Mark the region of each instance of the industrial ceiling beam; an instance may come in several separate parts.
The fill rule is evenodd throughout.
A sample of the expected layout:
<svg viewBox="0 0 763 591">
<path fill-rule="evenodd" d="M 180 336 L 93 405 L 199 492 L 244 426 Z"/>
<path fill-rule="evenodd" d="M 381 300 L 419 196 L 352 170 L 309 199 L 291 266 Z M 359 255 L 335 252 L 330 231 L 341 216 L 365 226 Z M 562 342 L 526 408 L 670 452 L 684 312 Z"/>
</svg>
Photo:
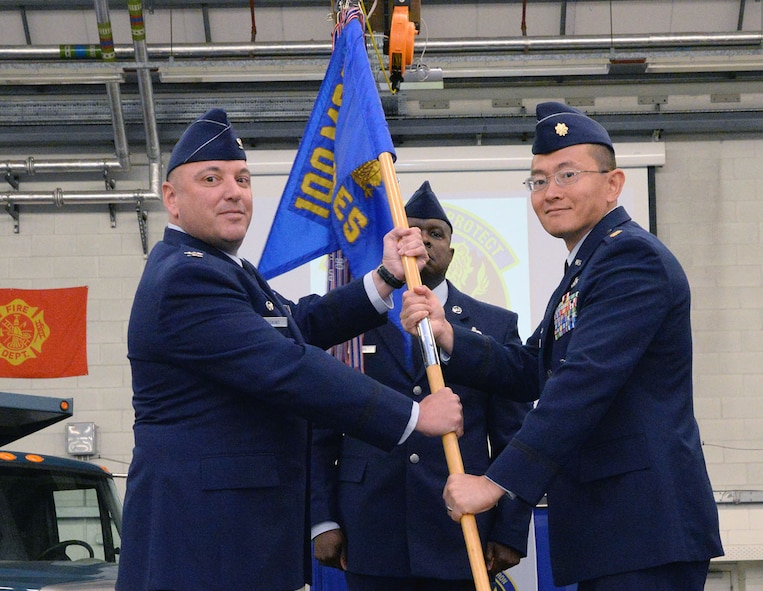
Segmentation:
<svg viewBox="0 0 763 591">
<path fill-rule="evenodd" d="M 497 137 L 523 120 L 539 100 L 564 100 L 598 115 L 637 121 L 638 127 L 626 133 L 652 133 L 656 118 L 667 123 L 666 133 L 689 133 L 690 128 L 734 135 L 761 131 L 759 113 L 763 113 L 763 94 L 757 90 L 763 80 L 763 31 L 726 33 L 523 37 L 431 40 L 425 45 L 428 65 L 442 70 L 443 89 L 426 93 L 414 87 L 391 98 L 381 87 L 386 116 L 400 138 L 413 141 L 475 136 Z M 162 143 L 171 144 L 176 138 L 172 130 L 184 128 L 188 121 L 213 104 L 225 106 L 238 127 L 251 130 L 251 141 L 292 144 L 300 137 L 331 53 L 330 42 L 155 44 L 146 46 L 147 68 L 136 68 L 133 46 L 115 46 L 117 61 L 105 66 L 100 60 L 62 61 L 59 46 L 0 46 L 0 145 L 14 146 L 72 141 L 71 125 L 81 125 L 93 143 L 109 142 L 112 110 L 84 84 L 105 67 L 105 75 L 117 76 L 123 89 L 125 119 L 132 142 L 143 122 L 136 91 L 136 75 L 149 68 L 156 87 L 157 118 Z M 610 67 L 613 57 L 642 58 L 641 72 L 622 72 Z M 57 0 L 27 1 L 25 9 L 50 8 Z M 148 0 L 143 8 L 149 11 L 172 3 L 158 0 Z M 204 9 L 222 7 L 223 1 L 204 0 Z M 56 78 L 71 83 L 84 76 L 82 83 L 62 87 L 55 84 Z M 66 7 L 73 8 L 78 0 L 66 0 Z M 83 0 L 82 9 L 89 9 L 91 0 Z M 0 8 L 11 3 L 0 0 Z"/>
<path fill-rule="evenodd" d="M 17 10 L 22 6 L 27 9 L 34 10 L 75 10 L 92 8 L 92 0 L 0 0 L 0 10 Z M 145 10 L 150 11 L 158 9 L 199 8 L 205 6 L 211 9 L 220 8 L 241 8 L 246 4 L 240 0 L 183 0 L 182 5 L 176 0 L 146 0 L 144 4 Z M 284 8 L 287 3 L 289 8 L 306 7 L 326 8 L 330 4 L 325 0 L 279 0 L 257 0 L 257 7 L 271 7 Z M 483 4 L 521 4 L 524 0 L 478 0 Z M 426 5 L 440 5 L 453 4 L 453 0 L 426 0 Z M 534 4 L 543 3 L 559 3 L 560 0 L 532 0 Z M 617 2 L 630 0 L 587 0 L 587 2 Z M 123 8 L 123 2 L 116 3 L 112 0 L 112 9 Z M 565 3 L 574 3 L 576 0 L 565 0 Z"/>
</svg>

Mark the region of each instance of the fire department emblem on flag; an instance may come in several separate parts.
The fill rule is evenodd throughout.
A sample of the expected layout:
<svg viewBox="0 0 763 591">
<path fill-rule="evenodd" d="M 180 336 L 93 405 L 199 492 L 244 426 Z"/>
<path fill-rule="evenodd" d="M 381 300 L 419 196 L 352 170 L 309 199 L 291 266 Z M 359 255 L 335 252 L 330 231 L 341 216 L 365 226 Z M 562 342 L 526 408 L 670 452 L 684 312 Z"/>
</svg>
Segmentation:
<svg viewBox="0 0 763 591">
<path fill-rule="evenodd" d="M 83 286 L 65 288 L 39 289 L 0 288 L 0 377 L 21 378 L 52 378 L 87 375 L 87 300 L 88 288 Z"/>
<path fill-rule="evenodd" d="M 0 358 L 4 359 L 13 365 L 19 365 L 30 359 L 34 359 L 42 350 L 42 346 L 50 334 L 49 328 L 44 319 L 44 310 L 31 306 L 21 299 L 17 298 L 8 303 L 0 305 Z"/>
</svg>

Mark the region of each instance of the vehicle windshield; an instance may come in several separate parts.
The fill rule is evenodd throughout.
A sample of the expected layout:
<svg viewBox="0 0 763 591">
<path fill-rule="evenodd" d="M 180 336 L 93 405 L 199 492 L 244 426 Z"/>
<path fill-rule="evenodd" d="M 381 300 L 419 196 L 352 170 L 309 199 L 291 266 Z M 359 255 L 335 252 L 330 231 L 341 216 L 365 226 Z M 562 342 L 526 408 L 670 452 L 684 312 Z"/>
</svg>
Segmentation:
<svg viewBox="0 0 763 591">
<path fill-rule="evenodd" d="M 79 560 L 91 559 L 108 562 L 117 562 L 120 541 L 121 511 L 112 480 L 96 474 L 61 472 L 52 468 L 4 465 L 0 477 L 0 560 L 38 561 Z"/>
</svg>

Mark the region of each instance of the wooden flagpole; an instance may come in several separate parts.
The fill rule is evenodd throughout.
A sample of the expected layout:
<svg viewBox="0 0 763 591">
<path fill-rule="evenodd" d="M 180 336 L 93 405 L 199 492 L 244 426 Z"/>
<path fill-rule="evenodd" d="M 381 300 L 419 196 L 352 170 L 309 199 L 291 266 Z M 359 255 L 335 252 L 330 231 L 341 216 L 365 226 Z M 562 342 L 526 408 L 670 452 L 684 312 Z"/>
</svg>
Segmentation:
<svg viewBox="0 0 763 591">
<path fill-rule="evenodd" d="M 476 522 L 475 515 L 465 514 L 460 520 L 475 585 L 477 591 L 490 591 L 490 584 Z M 397 228 L 407 228 L 408 224 L 391 153 L 385 152 L 378 157 L 392 215 L 393 224 Z M 435 392 L 445 386 L 444 380 L 429 320 L 428 317 L 418 325 L 419 337 L 422 349 L 430 391 Z M 456 434 L 452 432 L 441 437 L 450 474 L 465 474 L 463 462 Z M 402 257 L 408 289 L 422 285 L 420 274 L 414 257 Z"/>
</svg>

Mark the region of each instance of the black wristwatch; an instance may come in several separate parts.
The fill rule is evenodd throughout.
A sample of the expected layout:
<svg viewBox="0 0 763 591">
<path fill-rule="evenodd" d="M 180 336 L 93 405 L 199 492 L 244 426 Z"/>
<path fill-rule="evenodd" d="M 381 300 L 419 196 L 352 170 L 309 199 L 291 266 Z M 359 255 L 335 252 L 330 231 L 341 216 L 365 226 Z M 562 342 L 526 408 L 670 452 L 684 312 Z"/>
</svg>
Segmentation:
<svg viewBox="0 0 763 591">
<path fill-rule="evenodd" d="M 394 289 L 398 289 L 403 287 L 405 285 L 405 281 L 403 281 L 394 276 L 390 271 L 386 269 L 382 263 L 376 270 L 380 278 L 388 285 Z"/>
</svg>

